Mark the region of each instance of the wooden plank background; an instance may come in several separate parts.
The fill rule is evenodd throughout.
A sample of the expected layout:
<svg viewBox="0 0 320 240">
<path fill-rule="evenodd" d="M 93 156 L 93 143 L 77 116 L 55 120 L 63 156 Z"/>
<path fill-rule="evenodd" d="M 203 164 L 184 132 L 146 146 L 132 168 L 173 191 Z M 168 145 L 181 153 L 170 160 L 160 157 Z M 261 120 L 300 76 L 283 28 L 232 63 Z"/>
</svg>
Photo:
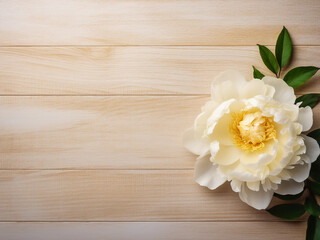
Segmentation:
<svg viewBox="0 0 320 240">
<path fill-rule="evenodd" d="M 262 211 L 255 210 L 240 201 L 227 184 L 213 192 L 196 184 L 193 180 L 194 156 L 183 149 L 181 135 L 192 122 L 209 96 L 210 81 L 220 72 L 227 69 L 238 69 L 248 78 L 252 76 L 252 64 L 268 73 L 259 56 L 256 43 L 268 45 L 272 49 L 283 24 L 287 27 L 293 38 L 294 54 L 290 67 L 301 65 L 320 65 L 320 2 L 316 0 L 273 0 L 267 1 L 205 0 L 199 1 L 121 0 L 98 1 L 54 0 L 0 0 L 0 239 L 12 240 L 57 239 L 222 239 L 303 239 L 306 226 L 305 217 L 295 222 L 280 221 Z M 297 94 L 320 93 L 319 72 L 307 85 L 296 90 Z M 314 109 L 314 129 L 320 127 L 320 105 Z"/>
</svg>

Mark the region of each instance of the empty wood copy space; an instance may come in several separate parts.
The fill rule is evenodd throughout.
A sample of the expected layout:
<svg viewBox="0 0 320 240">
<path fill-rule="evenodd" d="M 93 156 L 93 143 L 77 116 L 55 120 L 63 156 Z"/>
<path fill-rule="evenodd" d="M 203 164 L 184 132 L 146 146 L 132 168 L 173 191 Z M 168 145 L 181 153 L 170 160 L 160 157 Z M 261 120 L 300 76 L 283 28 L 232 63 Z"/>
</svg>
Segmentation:
<svg viewBox="0 0 320 240">
<path fill-rule="evenodd" d="M 304 239 L 306 224 L 304 217 L 294 222 L 281 221 L 264 212 L 253 209 L 242 202 L 227 184 L 213 192 L 193 182 L 193 169 L 195 157 L 183 148 L 181 137 L 184 130 L 192 124 L 201 107 L 209 99 L 211 81 L 219 72 L 229 69 L 239 70 L 249 79 L 252 75 L 252 65 L 257 66 L 265 75 L 269 73 L 259 57 L 257 43 L 268 45 L 273 51 L 276 39 L 284 24 L 293 38 L 294 52 L 290 67 L 305 65 L 320 66 L 320 0 L 274 0 L 267 1 L 205 0 L 166 1 L 154 0 L 111 0 L 105 1 L 79 0 L 0 0 L 0 231 L 0 239 L 10 240 L 59 239 L 161 239 L 172 240 L 233 239 L 237 240 L 272 239 Z M 307 85 L 296 89 L 297 94 L 320 93 L 319 72 Z M 314 109 L 314 129 L 320 127 L 320 105 Z"/>
</svg>

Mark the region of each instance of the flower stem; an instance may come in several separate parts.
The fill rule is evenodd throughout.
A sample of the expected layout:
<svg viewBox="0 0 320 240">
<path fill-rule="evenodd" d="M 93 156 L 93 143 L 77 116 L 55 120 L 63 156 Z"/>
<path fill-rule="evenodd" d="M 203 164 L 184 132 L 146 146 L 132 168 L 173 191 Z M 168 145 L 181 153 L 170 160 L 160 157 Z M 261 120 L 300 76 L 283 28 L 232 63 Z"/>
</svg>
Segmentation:
<svg viewBox="0 0 320 240">
<path fill-rule="evenodd" d="M 279 72 L 276 74 L 277 79 L 278 78 L 280 78 L 281 70 L 282 70 L 280 66 Z"/>
</svg>

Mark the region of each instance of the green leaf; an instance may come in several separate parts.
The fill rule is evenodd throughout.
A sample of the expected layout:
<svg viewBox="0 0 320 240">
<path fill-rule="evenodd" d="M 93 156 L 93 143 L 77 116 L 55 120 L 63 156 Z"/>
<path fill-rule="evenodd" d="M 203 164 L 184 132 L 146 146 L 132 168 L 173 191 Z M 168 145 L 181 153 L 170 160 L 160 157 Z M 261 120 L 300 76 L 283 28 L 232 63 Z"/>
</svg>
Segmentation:
<svg viewBox="0 0 320 240">
<path fill-rule="evenodd" d="M 258 44 L 259 48 L 260 55 L 264 63 L 270 71 L 271 71 L 277 75 L 279 69 L 277 61 L 273 53 L 266 47 Z"/>
<path fill-rule="evenodd" d="M 253 69 L 253 77 L 256 79 L 261 79 L 266 75 L 263 74 L 253 66 L 252 65 Z"/>
<path fill-rule="evenodd" d="M 316 227 L 317 217 L 310 215 L 308 219 L 307 225 L 306 236 L 306 240 L 315 240 L 315 233 Z"/>
<path fill-rule="evenodd" d="M 301 96 L 296 99 L 296 103 L 301 102 L 303 103 L 299 106 L 301 107 L 303 107 L 310 106 L 312 108 L 313 108 L 319 103 L 320 99 L 320 94 L 315 93 L 313 94 L 306 94 Z"/>
<path fill-rule="evenodd" d="M 285 200 L 294 200 L 298 199 L 303 195 L 304 191 L 301 192 L 301 193 L 294 195 L 288 195 L 290 194 L 286 195 L 282 195 L 275 193 L 274 192 L 274 196 L 280 199 Z"/>
<path fill-rule="evenodd" d="M 281 32 L 278 37 L 275 50 L 277 60 L 280 67 L 281 68 L 283 68 L 288 62 L 291 56 L 292 52 L 292 42 L 289 34 L 286 28 L 284 26 Z"/>
<path fill-rule="evenodd" d="M 310 66 L 305 66 L 303 67 L 298 67 L 291 70 L 285 75 L 284 80 L 288 85 L 294 88 L 298 87 L 302 85 L 310 79 L 319 69 L 318 67 Z"/>
<path fill-rule="evenodd" d="M 310 174 L 310 177 L 314 180 L 318 182 L 320 182 L 320 161 L 318 157 L 318 160 L 316 162 L 312 163 Z"/>
<path fill-rule="evenodd" d="M 305 213 L 305 210 L 304 205 L 300 204 L 279 204 L 281 205 L 277 205 L 266 211 L 275 216 L 280 218 L 287 219 L 291 220 L 297 218 L 301 216 Z"/>
<path fill-rule="evenodd" d="M 320 195 L 320 183 L 315 182 L 308 180 L 307 183 L 307 185 L 309 189 L 313 194 Z"/>
<path fill-rule="evenodd" d="M 308 219 L 308 221 L 306 233 L 306 240 L 319 240 L 320 238 L 320 221 L 318 217 L 310 215 Z"/>
<path fill-rule="evenodd" d="M 318 216 L 320 215 L 320 207 L 317 202 L 313 195 L 311 194 L 306 200 L 304 206 L 305 206 L 305 210 L 311 215 Z"/>
</svg>

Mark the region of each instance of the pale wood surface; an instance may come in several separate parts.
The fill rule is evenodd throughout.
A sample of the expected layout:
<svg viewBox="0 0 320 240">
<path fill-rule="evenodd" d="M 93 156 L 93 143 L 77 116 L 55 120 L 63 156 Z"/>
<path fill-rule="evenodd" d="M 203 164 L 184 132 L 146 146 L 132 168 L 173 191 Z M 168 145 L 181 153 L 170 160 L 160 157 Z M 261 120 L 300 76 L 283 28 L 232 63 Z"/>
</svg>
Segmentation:
<svg viewBox="0 0 320 240">
<path fill-rule="evenodd" d="M 200 108 L 210 98 L 206 96 L 58 96 L 34 96 L 30 97 L 14 96 L 0 97 L 0 130 L 0 147 L 1 155 L 0 168 L 5 169 L 117 169 L 172 169 L 193 168 L 196 156 L 185 150 L 182 145 L 182 135 L 185 129 L 192 126 L 194 119 L 200 112 Z M 314 109 L 315 122 L 313 129 L 320 128 L 320 105 Z"/>
<path fill-rule="evenodd" d="M 183 131 L 190 126 L 208 97 L 211 80 L 222 70 L 237 69 L 250 79 L 252 75 L 251 64 L 268 73 L 259 56 L 256 43 L 268 45 L 273 51 L 277 36 L 284 24 L 293 37 L 294 53 L 290 67 L 301 65 L 320 65 L 320 0 L 279 0 L 264 1 L 208 0 L 196 1 L 122 0 L 118 1 L 64 0 L 0 0 L 0 239 L 10 240 L 49 239 L 185 239 L 249 239 L 304 239 L 306 224 L 304 217 L 291 224 L 246 206 L 227 184 L 214 192 L 199 186 L 193 180 L 194 156 L 183 149 L 181 137 Z M 297 94 L 320 92 L 319 73 L 305 86 L 296 90 Z M 320 106 L 314 109 L 314 129 L 320 127 Z"/>
<path fill-rule="evenodd" d="M 272 74 L 264 65 L 259 55 L 258 46 L 217 47 L 192 47 L 188 46 L 182 47 L 161 47 L 131 46 L 129 47 L 30 47 L 24 48 L 18 47 L 0 48 L 0 94 L 12 95 L 19 94 L 52 94 L 56 95 L 63 94 L 73 95 L 104 94 L 208 94 L 211 82 L 217 74 L 226 69 L 236 69 L 245 75 L 248 79 L 252 79 L 252 65 L 254 65 L 265 74 Z M 320 46 L 304 46 L 294 48 L 294 60 L 289 67 L 316 65 L 320 62 Z M 320 72 L 305 86 L 297 89 L 296 93 L 320 92 L 320 87 L 317 83 L 320 79 Z"/>
<path fill-rule="evenodd" d="M 0 203 L 0 221 L 220 221 L 246 221 L 250 220 L 269 221 L 280 221 L 265 211 L 258 211 L 241 202 L 237 193 L 232 192 L 228 183 L 222 186 L 214 192 L 204 187 L 200 187 L 193 179 L 193 170 L 183 170 L 178 170 L 42 170 L 0 170 L 0 190 L 1 194 Z M 277 199 L 273 201 L 280 203 Z"/>
<path fill-rule="evenodd" d="M 44 235 L 46 240 L 66 239 L 70 240 L 107 239 L 128 240 L 128 239 L 151 240 L 149 239 L 158 240 L 224 240 L 228 239 L 237 240 L 257 240 L 257 236 L 261 239 L 287 239 L 289 231 L 290 233 L 290 240 L 299 240 L 304 239 L 306 224 L 305 222 L 288 223 L 284 222 L 191 222 L 150 222 L 146 223 L 134 222 L 125 222 L 107 223 L 96 222 L 92 223 L 0 223 L 0 238 L 8 240 L 29 240 L 42 239 Z"/>
<path fill-rule="evenodd" d="M 198 1 L 190 0 L 166 1 L 154 0 L 121 0 L 99 1 L 85 0 L 81 1 L 73 0 L 27 0 L 2 0 L 0 4 L 0 45 L 71 45 L 75 44 L 94 45 L 98 44 L 115 45 L 237 45 L 274 44 L 277 35 L 282 25 L 287 26 L 294 37 L 294 43 L 301 45 L 315 45 L 320 44 L 320 33 L 319 16 L 320 4 L 319 0 L 272 0 L 264 1 L 248 0 L 239 2 L 238 0 L 202 0 Z"/>
</svg>

